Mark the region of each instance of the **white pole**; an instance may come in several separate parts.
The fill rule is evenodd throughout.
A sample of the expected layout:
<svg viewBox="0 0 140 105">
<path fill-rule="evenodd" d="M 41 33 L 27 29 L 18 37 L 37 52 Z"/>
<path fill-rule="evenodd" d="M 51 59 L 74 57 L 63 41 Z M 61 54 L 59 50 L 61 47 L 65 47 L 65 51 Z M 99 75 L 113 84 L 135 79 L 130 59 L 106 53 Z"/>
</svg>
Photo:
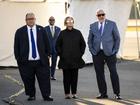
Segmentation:
<svg viewBox="0 0 140 105">
<path fill-rule="evenodd" d="M 136 25 L 136 30 L 137 40 L 138 52 L 138 58 L 140 58 L 140 49 L 139 42 L 139 38 L 138 25 L 138 18 L 137 9 L 137 5 L 138 5 L 136 0 L 134 0 L 134 4 L 133 2 L 135 10 Z"/>
</svg>

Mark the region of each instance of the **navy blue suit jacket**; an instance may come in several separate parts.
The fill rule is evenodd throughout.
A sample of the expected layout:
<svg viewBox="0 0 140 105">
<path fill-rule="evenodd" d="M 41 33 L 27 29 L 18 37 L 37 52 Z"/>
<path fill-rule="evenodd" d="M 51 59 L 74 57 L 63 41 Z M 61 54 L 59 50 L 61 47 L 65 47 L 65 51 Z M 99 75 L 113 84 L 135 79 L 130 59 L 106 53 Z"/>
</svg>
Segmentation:
<svg viewBox="0 0 140 105">
<path fill-rule="evenodd" d="M 46 26 L 45 29 L 47 33 L 49 39 L 51 50 L 51 54 L 57 54 L 55 47 L 56 43 L 56 41 L 60 33 L 61 29 L 59 27 L 55 26 L 55 30 L 54 37 L 52 37 L 52 32 L 51 34 L 50 26 Z"/>
<path fill-rule="evenodd" d="M 29 48 L 29 43 L 28 34 L 27 27 L 26 25 L 18 29 L 17 30 L 15 34 L 14 45 L 14 54 L 18 64 L 23 63 L 24 63 L 28 62 Z M 51 54 L 50 49 L 49 40 L 47 36 L 47 34 L 44 28 L 44 27 L 37 25 L 37 42 L 38 42 L 37 44 L 38 50 L 40 57 L 40 59 L 43 65 L 44 63 L 45 67 L 47 65 L 48 67 L 49 63 L 48 56 L 50 56 L 50 52 Z"/>
</svg>

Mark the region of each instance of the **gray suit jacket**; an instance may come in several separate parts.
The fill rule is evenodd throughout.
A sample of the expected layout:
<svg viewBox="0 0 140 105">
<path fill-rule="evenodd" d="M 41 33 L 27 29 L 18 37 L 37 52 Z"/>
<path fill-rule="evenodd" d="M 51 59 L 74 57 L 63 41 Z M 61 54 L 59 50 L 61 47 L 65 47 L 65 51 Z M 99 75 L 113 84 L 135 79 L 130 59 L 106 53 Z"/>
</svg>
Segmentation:
<svg viewBox="0 0 140 105">
<path fill-rule="evenodd" d="M 98 27 L 98 22 L 96 22 L 90 25 L 89 35 L 88 39 L 88 43 L 89 49 L 92 55 L 97 55 L 97 54 L 100 50 L 100 44 L 102 41 L 103 49 L 103 50 L 106 56 L 110 56 L 117 53 L 119 49 L 120 43 L 120 35 L 117 27 L 115 22 L 111 21 L 106 19 L 105 22 L 103 33 L 104 34 L 100 35 Z"/>
</svg>

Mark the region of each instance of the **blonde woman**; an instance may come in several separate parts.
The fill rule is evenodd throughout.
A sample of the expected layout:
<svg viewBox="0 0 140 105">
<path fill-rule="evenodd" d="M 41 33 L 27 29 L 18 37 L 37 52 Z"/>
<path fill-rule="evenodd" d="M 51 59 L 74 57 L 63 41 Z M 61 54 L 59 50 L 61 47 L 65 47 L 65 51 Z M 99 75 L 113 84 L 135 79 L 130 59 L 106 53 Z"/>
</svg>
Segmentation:
<svg viewBox="0 0 140 105">
<path fill-rule="evenodd" d="M 63 80 L 65 96 L 65 99 L 69 99 L 71 98 L 70 93 L 71 90 L 72 98 L 76 99 L 77 97 L 77 91 L 78 73 L 78 69 L 83 67 L 85 64 L 85 63 L 82 58 L 83 54 L 84 54 L 86 45 L 83 37 L 80 31 L 74 28 L 74 19 L 71 17 L 66 17 L 64 21 L 64 24 L 66 27 L 67 28 L 61 31 L 57 41 L 56 44 L 56 48 L 57 52 L 60 57 L 59 63 L 58 66 L 60 68 L 63 70 Z"/>
</svg>

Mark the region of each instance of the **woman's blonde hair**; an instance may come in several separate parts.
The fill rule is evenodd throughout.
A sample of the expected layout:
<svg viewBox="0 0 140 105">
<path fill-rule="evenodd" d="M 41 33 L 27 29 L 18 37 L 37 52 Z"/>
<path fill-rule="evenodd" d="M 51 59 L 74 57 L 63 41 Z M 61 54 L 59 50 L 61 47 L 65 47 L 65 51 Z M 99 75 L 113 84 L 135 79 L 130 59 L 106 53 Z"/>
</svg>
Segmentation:
<svg viewBox="0 0 140 105">
<path fill-rule="evenodd" d="M 73 17 L 69 16 L 67 16 L 64 21 L 64 24 L 66 27 L 67 21 L 69 18 L 73 20 L 73 24 L 74 22 L 74 21 Z"/>
</svg>

